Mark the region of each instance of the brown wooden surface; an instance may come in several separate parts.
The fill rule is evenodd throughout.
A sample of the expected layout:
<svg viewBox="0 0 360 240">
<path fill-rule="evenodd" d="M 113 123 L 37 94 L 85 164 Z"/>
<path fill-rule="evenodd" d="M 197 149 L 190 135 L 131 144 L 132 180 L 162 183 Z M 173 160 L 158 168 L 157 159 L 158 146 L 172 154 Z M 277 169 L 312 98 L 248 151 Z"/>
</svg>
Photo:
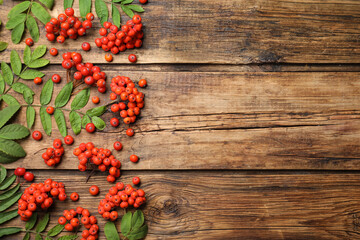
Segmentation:
<svg viewBox="0 0 360 240">
<path fill-rule="evenodd" d="M 110 148 L 115 140 L 120 140 L 124 145 L 123 151 L 115 153 L 122 162 L 122 181 L 128 184 L 133 176 L 140 176 L 149 201 L 143 209 L 149 225 L 148 239 L 359 239 L 359 209 L 360 131 L 359 30 L 360 2 L 355 0 L 246 1 L 242 0 L 210 1 L 201 0 L 169 1 L 153 1 L 143 7 L 147 10 L 142 16 L 146 25 L 144 47 L 115 56 L 113 64 L 105 64 L 103 51 L 96 48 L 93 42 L 100 26 L 98 22 L 88 36 L 75 42 L 68 40 L 64 45 L 50 44 L 42 38 L 39 43 L 57 47 L 61 51 L 80 51 L 86 60 L 99 64 L 109 76 L 124 75 L 134 80 L 146 78 L 150 85 L 143 90 L 146 95 L 146 105 L 141 117 L 133 126 L 136 132 L 132 139 L 124 135 L 124 123 L 118 128 L 108 127 L 102 132 L 89 134 L 84 131 L 75 138 L 75 145 L 92 140 L 97 145 Z M 5 167 L 12 169 L 20 165 L 33 170 L 39 182 L 49 177 L 65 182 L 68 194 L 76 190 L 80 195 L 80 202 L 57 202 L 51 212 L 51 226 L 62 210 L 80 205 L 88 207 L 94 212 L 99 200 L 111 186 L 100 172 L 85 184 L 85 173 L 77 171 L 77 160 L 71 153 L 74 146 L 68 147 L 61 164 L 54 170 L 44 165 L 39 149 L 48 147 L 54 138 L 61 136 L 54 126 L 53 135 L 38 143 L 30 139 L 21 142 L 29 156 Z M 65 71 L 60 67 L 61 57 L 47 56 L 53 64 L 43 69 L 47 80 L 55 71 L 65 78 Z M 15 49 L 22 53 L 24 43 L 17 45 L 10 44 L 8 49 L 0 55 L 0 61 L 8 61 L 10 50 Z M 5 25 L 7 11 L 17 2 L 7 0 L 0 8 L 0 18 Z M 90 196 L 87 191 L 91 184 L 98 184 L 102 193 L 97 197 Z M 82 41 L 89 41 L 93 48 L 88 54 L 79 49 Z M 136 52 L 139 60 L 137 65 L 128 64 L 127 55 Z M 56 1 L 52 16 L 62 13 L 62 1 Z M 140 156 L 139 164 L 132 164 L 127 158 L 134 153 Z M 9 41 L 8 31 L 2 26 L 0 40 Z M 102 104 L 109 102 L 108 96 L 92 91 L 91 96 L 100 95 Z M 25 109 L 17 114 L 16 122 L 24 123 Z M 30 82 L 25 82 L 38 94 L 43 86 L 35 86 Z M 24 226 L 18 219 L 7 224 L 7 226 Z M 107 122 L 115 115 L 108 111 L 103 117 Z M 34 129 L 42 130 L 38 116 Z M 61 88 L 64 83 L 55 86 L 55 95 Z M 5 239 L 20 239 L 20 234 Z M 106 239 L 102 232 L 99 239 Z M 86 108 L 94 107 L 91 102 Z M 99 224 L 102 230 L 104 221 Z"/>
</svg>

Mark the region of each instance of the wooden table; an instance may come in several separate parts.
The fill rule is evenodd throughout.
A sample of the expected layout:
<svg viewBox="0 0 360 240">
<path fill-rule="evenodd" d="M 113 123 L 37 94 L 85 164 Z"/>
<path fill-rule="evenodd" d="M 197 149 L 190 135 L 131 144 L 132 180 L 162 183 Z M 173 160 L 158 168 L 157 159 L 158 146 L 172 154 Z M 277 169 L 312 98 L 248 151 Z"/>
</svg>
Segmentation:
<svg viewBox="0 0 360 240">
<path fill-rule="evenodd" d="M 47 54 L 52 64 L 44 70 L 48 78 L 55 72 L 65 77 L 65 71 L 60 66 L 62 52 L 79 51 L 82 41 L 89 41 L 93 47 L 89 53 L 82 52 L 84 59 L 100 65 L 109 76 L 124 75 L 136 80 L 146 78 L 150 84 L 144 91 L 146 95 L 146 106 L 141 117 L 133 126 L 136 132 L 132 139 L 124 134 L 125 125 L 115 129 L 108 125 L 104 131 L 90 134 L 83 131 L 75 140 L 76 144 L 92 141 L 97 145 L 110 148 L 115 140 L 121 140 L 125 149 L 115 155 L 123 162 L 121 180 L 129 184 L 133 176 L 141 176 L 141 187 L 146 191 L 148 202 L 143 209 L 149 226 L 148 239 L 359 239 L 360 196 L 358 188 L 360 184 L 360 67 L 360 2 L 356 0 L 295 0 L 291 1 L 241 0 L 210 1 L 206 0 L 152 0 L 145 7 L 146 11 L 143 16 L 146 37 L 142 48 L 117 55 L 111 64 L 105 64 L 103 51 L 95 47 L 93 41 L 100 27 L 98 21 L 89 35 L 74 42 L 69 40 L 63 45 L 49 43 L 42 37 L 38 44 L 58 47 L 60 54 L 56 59 Z M 28 154 L 26 158 L 6 167 L 13 169 L 20 165 L 33 170 L 37 183 L 49 177 L 64 182 L 68 193 L 75 191 L 80 193 L 80 202 L 57 202 L 51 212 L 51 225 L 55 224 L 60 211 L 81 205 L 95 212 L 99 201 L 111 185 L 105 181 L 105 174 L 99 173 L 85 184 L 85 174 L 77 170 L 78 161 L 71 153 L 69 146 L 61 163 L 55 170 L 46 166 L 37 151 L 50 145 L 53 139 L 61 136 L 54 128 L 53 135 L 38 142 L 28 139 L 22 142 Z M 23 51 L 25 44 L 11 45 L 0 56 L 0 61 L 8 61 L 11 49 Z M 98 184 L 102 192 L 97 198 L 86 193 L 91 184 Z M 14 1 L 7 0 L 0 9 L 2 22 Z M 137 65 L 129 64 L 126 56 L 134 52 L 139 58 Z M 141 159 L 138 164 L 132 164 L 127 158 L 135 152 Z M 52 15 L 62 13 L 62 0 L 56 2 Z M 1 39 L 9 41 L 8 31 L 2 28 Z M 27 82 L 38 94 L 42 87 Z M 7 225 L 25 225 L 18 219 Z M 102 103 L 108 102 L 108 95 L 101 95 Z M 113 115 L 109 112 L 102 117 L 108 121 Z M 34 129 L 42 129 L 38 117 Z M 24 119 L 23 109 L 17 119 Z M 20 235 L 6 239 L 20 239 Z"/>
</svg>

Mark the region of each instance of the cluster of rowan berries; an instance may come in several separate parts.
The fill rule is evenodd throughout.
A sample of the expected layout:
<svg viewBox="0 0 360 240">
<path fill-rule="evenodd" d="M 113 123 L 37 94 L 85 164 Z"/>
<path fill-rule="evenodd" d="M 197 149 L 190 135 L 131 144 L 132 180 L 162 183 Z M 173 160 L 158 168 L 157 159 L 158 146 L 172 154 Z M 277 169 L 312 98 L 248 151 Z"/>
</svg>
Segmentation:
<svg viewBox="0 0 360 240">
<path fill-rule="evenodd" d="M 138 208 L 146 202 L 145 193 L 142 189 L 136 189 L 129 185 L 124 186 L 124 183 L 118 182 L 115 186 L 110 188 L 108 193 L 106 194 L 105 199 L 101 199 L 98 207 L 98 211 L 104 218 L 109 220 L 114 221 L 118 218 L 118 213 L 115 211 L 110 211 L 116 207 L 120 207 L 124 209 L 130 206 L 134 206 L 132 207 Z"/>
<path fill-rule="evenodd" d="M 74 16 L 74 8 L 67 8 L 64 13 L 59 14 L 57 18 L 52 18 L 45 26 L 45 31 L 47 32 L 46 36 L 49 41 L 55 41 L 55 38 L 58 43 L 64 43 L 66 38 L 75 39 L 79 36 L 83 36 L 87 33 L 85 32 L 92 27 L 92 20 L 94 20 L 94 15 L 91 13 L 87 13 L 85 21 L 81 22 L 81 20 Z"/>
<path fill-rule="evenodd" d="M 85 171 L 87 168 L 87 164 L 93 164 L 97 166 L 100 171 L 105 171 L 109 168 L 109 174 L 107 177 L 107 181 L 111 183 L 115 181 L 120 176 L 120 172 L 121 162 L 114 157 L 109 149 L 96 148 L 92 142 L 85 143 L 81 143 L 78 148 L 73 149 L 73 154 L 78 157 L 79 161 L 78 169 L 81 171 Z"/>
<path fill-rule="evenodd" d="M 53 199 L 49 196 L 57 197 L 60 201 L 64 201 L 67 197 L 65 191 L 65 185 L 61 182 L 56 182 L 51 179 L 47 179 L 44 183 L 33 183 L 27 188 L 25 190 L 18 202 L 18 213 L 23 221 L 28 221 L 31 216 L 32 216 L 33 212 L 40 208 L 45 210 L 49 208 L 53 203 Z"/>
<path fill-rule="evenodd" d="M 110 110 L 114 113 L 120 111 L 120 116 L 122 117 L 125 124 L 129 124 L 135 122 L 136 116 L 140 114 L 140 109 L 144 107 L 144 93 L 140 92 L 135 86 L 135 84 L 129 77 L 121 76 L 117 76 L 112 78 L 110 86 L 113 93 L 110 94 L 110 99 L 115 100 L 119 95 L 121 101 L 112 105 Z M 119 125 L 119 122 L 117 118 L 113 118 L 110 120 L 110 124 L 115 127 Z M 143 79 L 139 81 L 147 81 Z M 127 100 L 127 106 L 126 102 Z"/>
<path fill-rule="evenodd" d="M 25 180 L 29 182 L 33 181 L 34 177 L 34 174 L 30 172 L 27 172 L 25 168 L 19 167 L 14 170 L 14 175 L 18 177 L 24 177 Z"/>
<path fill-rule="evenodd" d="M 72 209 L 63 211 L 63 216 L 59 217 L 58 222 L 59 224 L 64 225 L 65 225 L 65 229 L 68 231 L 72 231 L 77 230 L 81 223 L 82 224 L 83 224 L 86 229 L 82 231 L 82 239 L 93 240 L 98 239 L 98 235 L 99 227 L 97 224 L 97 219 L 95 216 L 91 215 L 88 209 L 85 209 L 81 207 L 77 207 L 76 210 Z"/>
<path fill-rule="evenodd" d="M 55 139 L 53 142 L 53 149 L 52 147 L 48 148 L 47 149 L 42 155 L 42 157 L 44 160 L 45 164 L 46 164 L 51 167 L 55 166 L 56 164 L 60 163 L 61 160 L 64 153 L 64 149 L 62 145 L 62 143 L 60 139 Z"/>
<path fill-rule="evenodd" d="M 142 28 L 143 26 L 141 22 L 141 17 L 138 15 L 134 15 L 131 21 L 130 19 L 125 25 L 123 25 L 120 30 L 116 25 L 114 25 L 109 22 L 104 22 L 103 27 L 104 28 L 100 28 L 99 33 L 102 37 L 100 38 L 96 38 L 95 41 L 96 46 L 100 48 L 101 47 L 105 52 L 111 51 L 114 55 L 124 51 L 127 49 L 140 48 L 142 45 L 142 39 L 144 35 Z"/>
<path fill-rule="evenodd" d="M 106 73 L 102 72 L 100 67 L 96 66 L 95 66 L 91 63 L 82 63 L 82 56 L 80 53 L 74 52 L 67 52 L 62 55 L 63 58 L 62 67 L 66 69 L 70 69 L 75 66 L 77 70 L 74 74 L 74 79 L 77 80 L 82 80 L 84 77 L 84 82 L 88 85 L 90 86 L 95 85 L 98 87 L 98 91 L 102 93 L 106 92 Z"/>
</svg>

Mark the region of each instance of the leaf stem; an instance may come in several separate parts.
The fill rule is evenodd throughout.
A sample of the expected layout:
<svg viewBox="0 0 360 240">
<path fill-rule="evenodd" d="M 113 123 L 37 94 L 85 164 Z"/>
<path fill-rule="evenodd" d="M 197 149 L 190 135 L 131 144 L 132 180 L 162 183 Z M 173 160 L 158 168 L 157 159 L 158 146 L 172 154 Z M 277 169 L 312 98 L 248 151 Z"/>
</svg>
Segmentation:
<svg viewBox="0 0 360 240">
<path fill-rule="evenodd" d="M 17 78 L 12 84 L 12 85 L 9 85 L 9 88 L 5 90 L 3 94 L 0 95 L 4 95 L 12 89 L 12 87 L 13 83 L 14 85 L 18 80 L 19 82 L 20 76 L 25 70 L 27 70 L 28 67 L 26 66 L 21 72 Z"/>
<path fill-rule="evenodd" d="M 28 230 L 24 229 L 23 232 L 30 233 L 38 234 L 44 237 L 47 237 L 51 239 L 55 239 L 54 238 L 49 236 L 46 234 L 34 231 L 35 230 Z"/>
</svg>

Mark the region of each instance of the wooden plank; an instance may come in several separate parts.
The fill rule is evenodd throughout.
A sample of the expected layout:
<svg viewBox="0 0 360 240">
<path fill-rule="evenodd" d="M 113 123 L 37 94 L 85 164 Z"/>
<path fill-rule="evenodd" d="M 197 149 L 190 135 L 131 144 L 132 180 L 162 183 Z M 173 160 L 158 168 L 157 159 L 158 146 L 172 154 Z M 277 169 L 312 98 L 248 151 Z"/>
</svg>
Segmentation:
<svg viewBox="0 0 360 240">
<path fill-rule="evenodd" d="M 90 134 L 83 131 L 76 139 L 75 145 L 92 140 L 96 145 L 111 148 L 114 141 L 119 139 L 124 145 L 124 150 L 116 154 L 123 163 L 123 169 L 341 169 L 360 169 L 359 155 L 360 151 L 358 137 L 360 133 L 359 90 L 359 73 L 229 73 L 123 72 L 119 69 L 107 67 L 105 71 L 112 77 L 120 73 L 135 80 L 145 77 L 149 82 L 149 86 L 143 90 L 146 95 L 146 106 L 140 119 L 132 126 L 137 132 L 132 139 L 125 135 L 126 126 L 122 125 L 118 128 L 108 127 L 102 132 Z M 28 153 L 26 158 L 9 166 L 23 165 L 41 169 L 48 168 L 42 161 L 40 149 L 49 147 L 53 139 L 60 136 L 53 121 L 53 135 L 39 142 L 28 139 L 22 143 Z M 77 161 L 71 153 L 73 147 L 67 147 L 68 151 L 58 169 L 77 169 Z M 140 155 L 141 161 L 136 165 L 129 162 L 128 157 L 133 153 Z M 109 112 L 104 115 L 106 122 L 118 115 Z M 16 118 L 25 123 L 25 109 Z M 42 130 L 38 116 L 34 129 Z M 100 96 L 102 105 L 109 101 L 105 95 Z M 42 87 L 30 85 L 38 94 Z M 61 87 L 56 85 L 55 96 Z M 53 74 L 54 65 L 48 69 Z M 86 108 L 95 106 L 90 102 Z M 91 95 L 101 95 L 93 91 Z M 34 162 L 34 157 L 39 160 Z"/>
<path fill-rule="evenodd" d="M 277 62 L 290 63 L 360 63 L 360 45 L 358 38 L 360 31 L 358 27 L 360 4 L 357 0 L 336 0 L 312 1 L 306 0 L 286 1 L 278 0 L 269 2 L 265 0 L 258 1 L 238 0 L 216 1 L 200 0 L 196 1 L 190 0 L 179 1 L 172 0 L 168 1 L 150 1 L 145 7 L 146 11 L 143 15 L 146 37 L 143 48 L 133 51 L 128 51 L 115 57 L 114 63 L 128 63 L 127 56 L 130 52 L 138 55 L 139 63 L 220 63 L 225 64 L 273 63 Z M 96 20 L 93 29 L 88 36 L 75 42 L 69 40 L 64 44 L 52 44 L 59 48 L 61 54 L 65 51 L 78 51 L 83 41 L 90 41 L 94 49 L 83 55 L 92 57 L 92 61 L 97 63 L 104 62 L 104 52 L 96 48 L 93 42 L 100 26 Z M 8 49 L 0 57 L 1 61 L 7 60 L 12 49 L 24 50 L 24 43 L 18 45 L 10 44 Z M 0 8 L 0 12 L 5 23 L 5 17 L 12 6 L 18 2 L 6 1 Z M 63 1 L 57 1 L 51 14 L 56 17 L 63 10 Z M 3 29 L 0 39 L 8 41 L 10 32 Z M 43 36 L 38 43 L 50 45 Z M 62 58 L 58 58 L 53 62 L 60 62 Z M 45 35 L 43 27 L 40 34 Z M 78 9 L 77 0 L 74 8 Z"/>
<path fill-rule="evenodd" d="M 140 177 L 142 181 L 141 188 L 146 191 L 148 202 L 143 208 L 149 228 L 149 234 L 147 239 L 240 239 L 353 239 L 359 237 L 359 214 L 360 194 L 354 190 L 360 186 L 359 174 L 300 173 L 296 174 L 284 172 L 264 173 L 256 172 L 180 171 L 140 172 L 126 171 L 121 178 L 122 182 L 129 183 L 132 177 L 136 175 Z M 85 177 L 78 172 L 60 171 L 35 171 L 37 183 L 51 177 L 55 180 L 64 182 L 68 193 L 76 191 L 80 194 L 79 202 L 55 202 L 54 208 L 51 208 L 51 225 L 54 225 L 62 210 L 82 206 L 88 207 L 91 213 L 96 211 L 99 200 L 104 197 L 107 190 L 111 185 L 105 181 L 105 175 L 99 175 L 92 177 L 88 183 L 84 183 Z M 101 194 L 95 198 L 88 193 L 88 187 L 96 183 L 101 189 Z M 19 226 L 25 225 L 18 219 L 6 225 Z M 100 221 L 100 229 L 103 230 L 104 222 L 100 216 L 96 214 Z M 102 231 L 99 239 L 105 239 Z"/>
</svg>

